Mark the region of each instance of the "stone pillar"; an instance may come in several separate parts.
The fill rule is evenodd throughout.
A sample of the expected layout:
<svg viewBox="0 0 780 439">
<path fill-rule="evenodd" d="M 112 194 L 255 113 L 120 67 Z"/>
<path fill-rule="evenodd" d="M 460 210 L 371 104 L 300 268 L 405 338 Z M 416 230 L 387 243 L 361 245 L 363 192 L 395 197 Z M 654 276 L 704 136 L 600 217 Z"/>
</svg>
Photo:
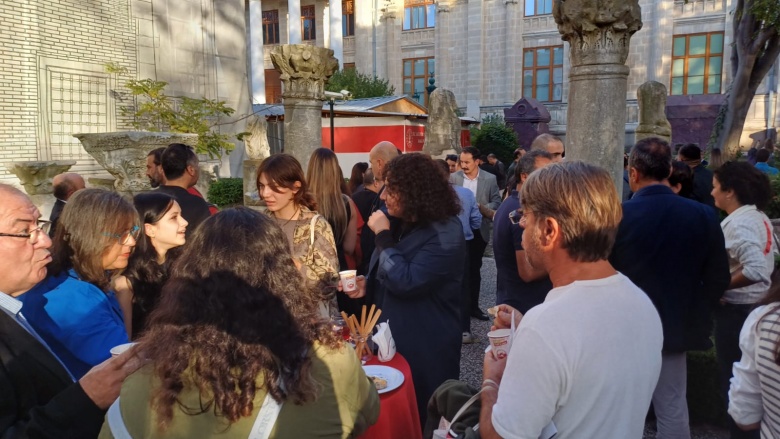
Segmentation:
<svg viewBox="0 0 780 439">
<path fill-rule="evenodd" d="M 461 135 L 461 124 L 456 112 L 458 107 L 453 93 L 449 90 L 438 88 L 430 94 L 428 108 L 429 112 L 428 117 L 423 148 L 423 152 L 428 154 L 435 158 L 439 158 L 446 154 L 452 153 L 459 154 L 461 150 L 460 133 Z"/>
<path fill-rule="evenodd" d="M 483 2 L 480 1 L 466 3 L 468 22 L 468 37 L 466 45 L 467 59 L 467 65 L 462 67 L 467 70 L 466 81 L 466 115 L 480 120 L 482 90 L 483 66 L 485 65 L 483 55 L 483 50 L 484 46 L 483 41 L 484 37 L 483 26 Z"/>
<path fill-rule="evenodd" d="M 257 170 L 262 162 L 262 159 L 248 159 L 243 162 L 243 190 L 244 194 L 243 199 L 244 206 L 259 210 L 260 207 L 265 205 L 258 193 L 257 186 Z"/>
<path fill-rule="evenodd" d="M 671 126 L 667 118 L 665 113 L 667 97 L 667 89 L 662 83 L 654 81 L 648 81 L 639 87 L 637 93 L 639 112 L 639 124 L 636 130 L 636 141 L 650 137 L 658 137 L 668 142 L 671 142 Z"/>
<path fill-rule="evenodd" d="M 515 40 L 519 34 L 517 27 L 516 15 L 522 6 L 518 6 L 518 0 L 505 0 L 504 29 L 504 70 L 503 74 L 504 78 L 504 83 L 503 87 L 505 97 L 501 103 L 514 102 L 520 95 L 515 93 L 516 87 L 515 75 L 522 75 L 522 69 L 516 68 L 518 54 L 522 59 L 522 49 L 518 50 L 515 46 Z"/>
<path fill-rule="evenodd" d="M 288 44 L 300 44 L 302 41 L 301 16 L 301 9 L 300 0 L 288 0 Z"/>
<path fill-rule="evenodd" d="M 48 218 L 50 212 L 55 202 L 53 195 L 52 179 L 55 176 L 68 171 L 72 166 L 76 164 L 76 161 L 31 161 L 27 162 L 19 162 L 11 163 L 6 166 L 7 170 L 17 176 L 25 190 L 33 202 L 40 210 L 43 218 Z"/>
<path fill-rule="evenodd" d="M 629 69 L 625 64 L 628 55 L 631 36 L 642 27 L 641 10 L 637 0 L 626 0 L 620 3 L 603 0 L 555 0 L 553 10 L 554 17 L 563 40 L 569 41 L 571 63 L 569 101 L 567 112 L 566 155 L 569 160 L 581 160 L 604 167 L 612 174 L 618 193 L 622 193 L 623 159 L 625 140 L 627 83 Z"/>
<path fill-rule="evenodd" d="M 342 5 L 341 0 L 330 0 L 329 5 L 329 48 L 333 50 L 335 58 L 338 60 L 339 66 L 343 68 L 344 57 L 343 48 L 343 31 L 342 22 L 343 18 L 342 11 Z"/>
<path fill-rule="evenodd" d="M 279 72 L 284 86 L 283 99 L 285 112 L 284 125 L 284 151 L 299 159 L 305 171 L 311 152 L 322 145 L 322 108 L 324 100 L 324 84 L 338 67 L 338 62 L 333 56 L 333 50 L 320 47 L 298 44 L 300 45 L 282 45 L 274 48 L 271 54 L 272 63 Z"/>
<path fill-rule="evenodd" d="M 249 10 L 250 16 L 250 40 L 251 86 L 252 104 L 266 104 L 266 99 L 265 92 L 263 34 L 262 21 L 262 13 L 261 0 L 250 0 Z"/>
</svg>

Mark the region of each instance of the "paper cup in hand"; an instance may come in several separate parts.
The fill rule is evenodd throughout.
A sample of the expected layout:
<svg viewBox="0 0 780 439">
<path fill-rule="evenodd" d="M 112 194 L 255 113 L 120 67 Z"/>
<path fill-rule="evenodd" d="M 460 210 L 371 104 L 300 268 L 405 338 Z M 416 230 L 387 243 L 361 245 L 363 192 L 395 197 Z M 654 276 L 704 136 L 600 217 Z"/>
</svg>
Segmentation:
<svg viewBox="0 0 780 439">
<path fill-rule="evenodd" d="M 112 357 L 115 357 L 121 354 L 129 349 L 134 345 L 137 343 L 126 343 L 113 347 L 110 351 Z"/>
<path fill-rule="evenodd" d="M 506 358 L 511 347 L 511 329 L 499 329 L 494 331 L 490 331 L 488 335 L 493 352 L 497 359 L 501 359 Z"/>
<path fill-rule="evenodd" d="M 342 290 L 345 292 L 351 292 L 357 290 L 356 275 L 356 270 L 347 270 L 339 272 L 342 285 Z"/>
</svg>

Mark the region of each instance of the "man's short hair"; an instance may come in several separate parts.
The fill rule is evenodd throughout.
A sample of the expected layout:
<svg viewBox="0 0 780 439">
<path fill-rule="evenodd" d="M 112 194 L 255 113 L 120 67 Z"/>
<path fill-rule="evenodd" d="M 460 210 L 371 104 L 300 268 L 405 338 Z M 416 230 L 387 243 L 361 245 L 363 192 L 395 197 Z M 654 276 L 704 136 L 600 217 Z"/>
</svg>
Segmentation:
<svg viewBox="0 0 780 439">
<path fill-rule="evenodd" d="M 179 143 L 170 144 L 163 152 L 161 160 L 164 173 L 167 180 L 175 180 L 182 176 L 185 172 L 188 166 L 198 167 L 198 159 L 192 147 Z"/>
<path fill-rule="evenodd" d="M 442 170 L 443 174 L 445 178 L 449 179 L 450 172 L 449 171 L 449 165 L 445 160 L 441 159 L 435 159 L 434 161 L 439 169 Z"/>
<path fill-rule="evenodd" d="M 702 156 L 701 157 L 702 152 L 700 148 L 697 144 L 689 143 L 684 145 L 680 148 L 678 153 L 681 158 L 688 161 L 697 160 L 701 160 Z"/>
<path fill-rule="evenodd" d="M 76 189 L 76 187 L 70 179 L 66 178 L 62 178 L 57 184 L 53 185 L 53 196 L 58 199 L 65 201 L 69 193 Z"/>
<path fill-rule="evenodd" d="M 476 160 L 481 158 L 481 153 L 478 148 L 471 146 L 469 146 L 462 149 L 462 153 L 469 154 Z"/>
<path fill-rule="evenodd" d="M 662 139 L 655 137 L 650 137 L 638 141 L 632 149 L 629 158 L 629 166 L 636 169 L 643 177 L 651 179 L 655 181 L 662 181 L 670 176 L 672 164 L 672 158 L 671 149 L 668 143 Z"/>
<path fill-rule="evenodd" d="M 162 161 L 162 155 L 166 148 L 162 147 L 153 150 L 148 153 L 147 157 L 149 156 L 153 156 L 153 163 L 157 166 L 161 165 Z"/>
<path fill-rule="evenodd" d="M 375 177 L 372 169 L 368 168 L 363 174 L 363 185 L 366 186 L 373 185 L 375 182 Z"/>
<path fill-rule="evenodd" d="M 541 149 L 546 151 L 549 143 L 554 142 L 559 142 L 563 145 L 563 142 L 561 138 L 548 133 L 544 133 L 537 136 L 533 141 L 530 147 L 530 150 L 537 150 Z"/>
<path fill-rule="evenodd" d="M 515 167 L 514 172 L 515 177 L 519 183 L 522 174 L 530 175 L 535 170 L 537 158 L 545 158 L 549 160 L 553 159 L 553 155 L 544 150 L 532 150 L 522 157 Z"/>
<path fill-rule="evenodd" d="M 518 148 L 514 150 L 513 155 L 514 159 L 516 159 L 520 156 L 522 152 L 522 148 Z"/>
<path fill-rule="evenodd" d="M 489 153 L 487 156 L 488 159 L 492 158 L 493 159 L 497 159 L 497 156 L 493 153 Z"/>
<path fill-rule="evenodd" d="M 457 155 L 453 154 L 447 154 L 445 158 L 446 161 L 452 161 L 457 163 L 459 159 Z"/>
<path fill-rule="evenodd" d="M 762 148 L 757 151 L 756 156 L 756 162 L 767 162 L 769 159 L 771 154 L 769 150 Z"/>
<path fill-rule="evenodd" d="M 593 262 L 607 259 L 611 252 L 622 216 L 621 204 L 611 175 L 603 168 L 579 161 L 552 164 L 531 173 L 521 189 L 521 201 L 523 208 L 533 212 L 536 220 L 540 221 L 545 218 L 553 218 L 559 223 L 563 247 L 572 259 L 578 262 Z"/>
</svg>

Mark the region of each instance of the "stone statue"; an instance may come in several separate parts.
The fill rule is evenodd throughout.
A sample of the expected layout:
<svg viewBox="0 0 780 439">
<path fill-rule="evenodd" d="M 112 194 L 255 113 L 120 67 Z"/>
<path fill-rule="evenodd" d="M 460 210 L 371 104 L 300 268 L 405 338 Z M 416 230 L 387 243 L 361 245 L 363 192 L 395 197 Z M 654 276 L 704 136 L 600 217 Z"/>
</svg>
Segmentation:
<svg viewBox="0 0 780 439">
<path fill-rule="evenodd" d="M 266 158 L 270 155 L 270 147 L 267 136 L 267 123 L 265 117 L 255 115 L 250 117 L 246 128 L 250 134 L 244 137 L 245 150 L 248 158 L 254 160 Z"/>
<path fill-rule="evenodd" d="M 666 116 L 665 111 L 667 96 L 667 90 L 664 84 L 654 81 L 647 81 L 638 88 L 637 95 L 639 111 L 639 124 L 636 130 L 636 141 L 649 137 L 659 137 L 669 142 L 671 141 L 671 126 Z"/>
<path fill-rule="evenodd" d="M 456 113 L 457 105 L 453 92 L 438 87 L 429 97 L 428 116 L 428 121 L 425 133 L 423 152 L 430 154 L 433 158 L 439 156 L 448 151 L 458 154 L 461 152 L 461 144 L 460 140 L 461 128 L 460 120 Z"/>
<path fill-rule="evenodd" d="M 572 65 L 612 63 L 624 64 L 627 58 L 630 40 L 630 36 L 642 28 L 641 11 L 637 0 L 554 0 L 553 9 L 553 14 L 563 40 L 569 42 L 571 46 Z"/>
<path fill-rule="evenodd" d="M 47 195 L 53 193 L 52 180 L 55 176 L 68 171 L 72 166 L 76 164 L 76 161 L 32 161 L 30 162 L 18 162 L 12 163 L 6 166 L 9 171 L 17 176 L 28 195 Z"/>
<path fill-rule="evenodd" d="M 306 170 L 311 153 L 317 148 L 322 147 L 322 115 L 325 84 L 338 67 L 338 61 L 333 55 L 333 50 L 315 46 L 300 44 L 282 45 L 275 47 L 271 53 L 271 59 L 284 85 L 283 98 L 285 115 L 284 122 L 284 152 L 293 155 Z"/>
</svg>

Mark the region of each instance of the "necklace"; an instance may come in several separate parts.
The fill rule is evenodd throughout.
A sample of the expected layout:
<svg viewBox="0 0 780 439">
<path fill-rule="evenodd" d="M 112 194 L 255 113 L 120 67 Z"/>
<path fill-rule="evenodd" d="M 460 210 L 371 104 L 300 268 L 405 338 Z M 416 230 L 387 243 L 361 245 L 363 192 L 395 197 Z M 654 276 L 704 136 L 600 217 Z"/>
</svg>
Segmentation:
<svg viewBox="0 0 780 439">
<path fill-rule="evenodd" d="M 298 206 L 290 218 L 285 221 L 281 226 L 283 228 L 289 224 L 296 216 L 299 213 L 300 209 Z M 283 220 L 285 219 L 281 218 L 276 217 L 276 213 L 274 213 L 274 217 L 278 220 Z"/>
</svg>

